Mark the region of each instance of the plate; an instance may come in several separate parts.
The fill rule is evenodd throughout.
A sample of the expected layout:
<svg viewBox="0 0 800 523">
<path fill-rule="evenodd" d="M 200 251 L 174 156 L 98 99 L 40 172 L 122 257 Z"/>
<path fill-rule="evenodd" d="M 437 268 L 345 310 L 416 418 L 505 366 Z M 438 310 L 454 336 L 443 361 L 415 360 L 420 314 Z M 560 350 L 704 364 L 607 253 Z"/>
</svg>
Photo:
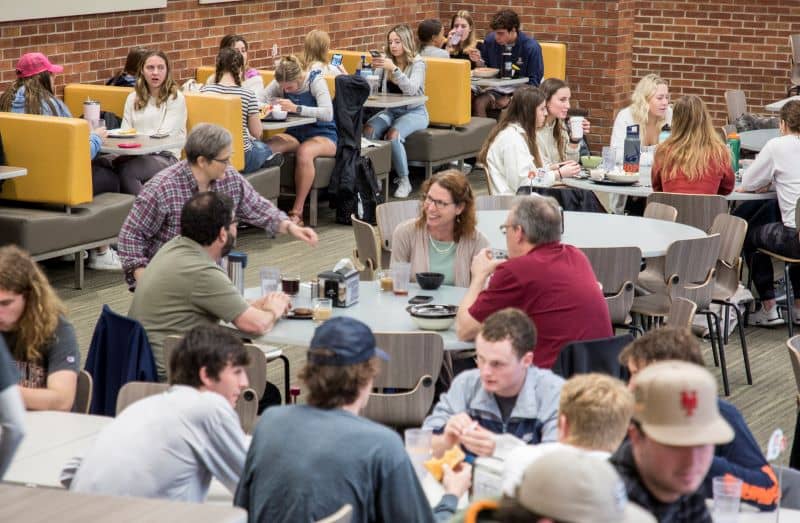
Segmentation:
<svg viewBox="0 0 800 523">
<path fill-rule="evenodd" d="M 284 317 L 287 319 L 302 320 L 308 320 L 313 318 L 313 312 L 310 310 L 299 312 L 299 313 L 294 310 L 289 310 Z"/>
<path fill-rule="evenodd" d="M 637 184 L 639 182 L 638 178 L 631 180 L 612 180 L 608 179 L 600 180 L 593 180 L 595 179 L 589 180 L 593 183 L 601 185 L 614 185 L 629 186 Z"/>
<path fill-rule="evenodd" d="M 120 129 L 113 129 L 107 131 L 107 135 L 112 138 L 131 138 L 135 137 L 139 135 L 136 130 L 137 129 L 132 129 L 123 131 Z"/>
<path fill-rule="evenodd" d="M 613 173 L 606 173 L 605 179 L 615 182 L 627 184 L 632 184 L 637 182 L 641 179 L 638 173 L 629 175 L 625 174 Z"/>
<path fill-rule="evenodd" d="M 476 68 L 472 71 L 472 75 L 476 78 L 483 78 L 483 79 L 496 77 L 500 70 L 496 68 L 480 67 Z"/>
</svg>

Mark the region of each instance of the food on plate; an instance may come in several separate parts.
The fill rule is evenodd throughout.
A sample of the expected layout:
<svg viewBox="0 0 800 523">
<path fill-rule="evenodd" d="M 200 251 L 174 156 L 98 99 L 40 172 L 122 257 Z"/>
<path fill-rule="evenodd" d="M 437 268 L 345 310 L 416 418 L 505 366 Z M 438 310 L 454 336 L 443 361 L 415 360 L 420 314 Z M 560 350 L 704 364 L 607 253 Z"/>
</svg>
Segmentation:
<svg viewBox="0 0 800 523">
<path fill-rule="evenodd" d="M 272 107 L 270 104 L 266 104 L 262 106 L 261 106 L 259 110 L 260 112 L 260 118 L 265 118 L 271 113 Z"/>
<path fill-rule="evenodd" d="M 134 127 L 129 129 L 115 129 L 108 131 L 108 134 L 118 136 L 133 136 L 137 135 L 137 131 Z"/>
<path fill-rule="evenodd" d="M 443 465 L 446 464 L 452 469 L 458 466 L 466 457 L 459 445 L 455 445 L 450 449 L 445 452 L 441 458 L 433 458 L 423 463 L 426 468 L 437 481 L 441 481 L 443 477 Z"/>
<path fill-rule="evenodd" d="M 294 308 L 293 311 L 295 316 L 311 316 L 313 313 L 312 309 L 306 308 Z"/>
</svg>

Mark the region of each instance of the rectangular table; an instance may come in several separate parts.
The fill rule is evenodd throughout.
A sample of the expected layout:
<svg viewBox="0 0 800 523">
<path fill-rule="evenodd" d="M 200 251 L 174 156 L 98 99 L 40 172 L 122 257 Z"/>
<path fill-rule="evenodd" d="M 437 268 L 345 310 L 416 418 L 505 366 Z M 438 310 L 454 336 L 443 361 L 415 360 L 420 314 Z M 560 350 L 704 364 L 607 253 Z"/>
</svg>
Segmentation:
<svg viewBox="0 0 800 523">
<path fill-rule="evenodd" d="M 264 131 L 272 131 L 285 129 L 288 128 L 316 123 L 316 118 L 312 117 L 295 115 L 290 115 L 284 120 L 280 120 L 262 119 L 262 127 Z"/>
<path fill-rule="evenodd" d="M 528 77 L 520 78 L 479 78 L 473 77 L 470 82 L 474 86 L 488 88 L 517 86 L 529 83 Z"/>
<path fill-rule="evenodd" d="M 386 108 L 393 108 L 424 103 L 427 101 L 428 97 L 424 95 L 415 96 L 411 96 L 389 93 L 381 93 L 374 95 L 370 95 L 364 104 L 364 107 L 385 109 Z"/>
<path fill-rule="evenodd" d="M 185 141 L 185 137 L 178 138 L 174 137 L 169 137 L 158 139 L 152 138 L 149 136 L 140 134 L 134 136 L 119 138 L 108 137 L 101 146 L 101 152 L 106 153 L 130 156 L 143 155 L 155 153 L 167 150 L 183 148 Z M 134 148 L 119 148 L 120 143 L 139 143 L 142 147 Z"/>
</svg>

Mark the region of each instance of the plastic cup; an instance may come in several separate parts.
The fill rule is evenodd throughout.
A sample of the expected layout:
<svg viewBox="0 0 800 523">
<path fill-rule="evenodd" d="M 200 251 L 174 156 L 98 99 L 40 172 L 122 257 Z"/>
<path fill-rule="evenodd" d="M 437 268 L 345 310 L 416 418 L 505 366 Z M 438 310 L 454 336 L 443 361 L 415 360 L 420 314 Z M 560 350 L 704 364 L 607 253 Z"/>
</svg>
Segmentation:
<svg viewBox="0 0 800 523">
<path fill-rule="evenodd" d="M 312 318 L 315 323 L 321 323 L 331 318 L 333 312 L 332 307 L 332 300 L 329 298 L 314 298 L 312 301 Z"/>
<path fill-rule="evenodd" d="M 583 128 L 582 124 L 584 119 L 582 116 L 573 116 L 569 118 L 570 134 L 571 139 L 576 142 L 583 138 Z"/>
<path fill-rule="evenodd" d="M 380 87 L 380 76 L 372 74 L 366 78 L 370 87 L 370 96 L 375 96 L 379 93 Z"/>
<path fill-rule="evenodd" d="M 611 146 L 604 146 L 602 149 L 602 166 L 603 170 L 608 171 L 613 171 L 616 164 L 617 151 L 617 147 Z"/>
<path fill-rule="evenodd" d="M 735 523 L 738 519 L 742 486 L 742 480 L 731 476 L 719 476 L 712 479 L 713 504 L 713 518 L 716 523 Z"/>
<path fill-rule="evenodd" d="M 426 461 L 431 458 L 431 444 L 433 433 L 432 429 L 414 428 L 416 429 L 408 429 L 404 431 L 404 435 L 405 447 L 416 472 L 420 480 L 428 473 L 423 464 Z"/>
<path fill-rule="evenodd" d="M 411 264 L 404 262 L 396 262 L 391 265 L 391 269 L 394 277 L 393 282 L 393 290 L 394 294 L 404 296 L 408 294 L 411 271 Z"/>
<path fill-rule="evenodd" d="M 376 278 L 379 283 L 381 292 L 393 292 L 393 270 L 382 270 L 377 272 Z"/>
<path fill-rule="evenodd" d="M 271 292 L 280 291 L 281 277 L 280 269 L 273 267 L 265 267 L 260 269 L 261 295 L 263 296 Z"/>
</svg>

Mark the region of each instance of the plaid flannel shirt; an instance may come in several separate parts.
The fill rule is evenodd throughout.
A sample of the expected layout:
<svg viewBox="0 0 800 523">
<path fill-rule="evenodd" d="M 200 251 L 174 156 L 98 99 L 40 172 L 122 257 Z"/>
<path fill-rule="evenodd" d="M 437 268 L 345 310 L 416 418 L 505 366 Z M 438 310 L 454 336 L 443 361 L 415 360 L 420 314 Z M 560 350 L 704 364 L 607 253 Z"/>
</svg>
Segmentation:
<svg viewBox="0 0 800 523">
<path fill-rule="evenodd" d="M 199 189 L 188 162 L 184 160 L 163 170 L 147 182 L 135 201 L 118 237 L 118 249 L 127 283 L 134 285 L 133 271 L 140 267 L 145 267 L 163 244 L 180 234 L 180 217 L 183 206 Z M 287 215 L 258 193 L 245 178 L 229 165 L 226 169 L 224 179 L 211 181 L 209 189 L 232 198 L 236 218 L 275 234 L 281 222 L 288 219 Z"/>
</svg>

